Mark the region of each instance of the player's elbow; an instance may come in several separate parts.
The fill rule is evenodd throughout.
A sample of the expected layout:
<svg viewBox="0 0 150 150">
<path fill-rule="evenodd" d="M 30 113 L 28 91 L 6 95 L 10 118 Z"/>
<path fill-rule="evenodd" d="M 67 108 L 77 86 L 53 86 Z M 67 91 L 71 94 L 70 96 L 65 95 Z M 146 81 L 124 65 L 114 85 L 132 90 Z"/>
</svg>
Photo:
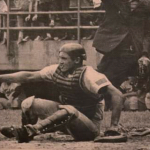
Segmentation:
<svg viewBox="0 0 150 150">
<path fill-rule="evenodd" d="M 111 96 L 112 97 L 112 101 L 119 103 L 123 103 L 123 98 L 124 100 L 122 92 L 113 86 L 109 86 L 107 92 L 108 90 L 108 92 Z"/>
</svg>

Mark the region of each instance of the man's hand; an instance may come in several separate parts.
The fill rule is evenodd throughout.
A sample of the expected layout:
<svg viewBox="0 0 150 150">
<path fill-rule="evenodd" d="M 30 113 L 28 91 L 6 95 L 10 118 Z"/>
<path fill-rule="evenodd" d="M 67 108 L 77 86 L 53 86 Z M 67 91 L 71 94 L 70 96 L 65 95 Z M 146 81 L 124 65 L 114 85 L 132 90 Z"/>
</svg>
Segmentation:
<svg viewBox="0 0 150 150">
<path fill-rule="evenodd" d="M 150 63 L 150 59 L 145 56 L 143 56 L 138 60 L 139 68 L 139 76 L 143 78 L 147 77 L 148 73 L 149 75 L 149 72 L 150 68 L 149 70 Z"/>
<path fill-rule="evenodd" d="M 102 3 L 102 0 L 92 0 L 92 2 L 94 6 L 94 8 L 100 7 Z"/>
<path fill-rule="evenodd" d="M 26 23 L 27 22 L 31 19 L 31 15 L 28 15 L 25 19 Z"/>
<path fill-rule="evenodd" d="M 32 21 L 36 21 L 38 17 L 37 15 L 34 15 L 32 19 Z"/>
<path fill-rule="evenodd" d="M 115 136 L 120 135 L 119 128 L 118 126 L 111 126 L 109 129 L 104 132 L 104 135 L 107 136 Z"/>
<path fill-rule="evenodd" d="M 113 125 L 108 129 L 104 132 L 105 137 L 106 136 L 117 136 L 118 135 L 125 134 L 129 131 L 122 126 L 124 125 L 118 124 L 120 125 L 114 126 Z"/>
<path fill-rule="evenodd" d="M 111 143 L 126 142 L 127 140 L 127 136 L 126 132 L 127 134 L 126 129 L 125 131 L 122 125 L 120 127 L 120 125 L 118 126 L 112 126 L 107 130 L 105 131 L 103 136 L 97 136 L 94 140 L 94 142 L 110 143 Z"/>
<path fill-rule="evenodd" d="M 140 65 L 144 64 L 143 65 L 148 67 L 150 63 L 150 59 L 145 56 L 143 56 L 138 60 L 138 64 Z"/>
</svg>

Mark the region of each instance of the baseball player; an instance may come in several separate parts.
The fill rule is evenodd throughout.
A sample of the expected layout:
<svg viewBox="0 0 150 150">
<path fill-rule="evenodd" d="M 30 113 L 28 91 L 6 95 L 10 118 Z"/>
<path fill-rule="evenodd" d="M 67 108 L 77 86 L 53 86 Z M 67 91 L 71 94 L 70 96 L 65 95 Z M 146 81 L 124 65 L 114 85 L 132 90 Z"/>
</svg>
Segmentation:
<svg viewBox="0 0 150 150">
<path fill-rule="evenodd" d="M 69 133 L 73 136 L 75 140 L 82 141 L 86 141 L 93 140 L 99 135 L 100 131 L 100 123 L 103 118 L 104 103 L 103 98 L 103 94 L 107 93 L 111 95 L 112 105 L 111 129 L 117 129 L 122 107 L 123 101 L 121 92 L 114 87 L 109 81 L 105 75 L 99 73 L 89 66 L 85 66 L 83 61 L 86 60 L 86 53 L 84 48 L 80 44 L 74 43 L 70 43 L 62 46 L 59 51 L 59 64 L 51 65 L 39 71 L 31 72 L 26 72 L 26 71 L 10 74 L 0 75 L 0 82 L 19 82 L 24 83 L 24 82 L 47 81 L 47 82 L 52 81 L 58 90 L 59 94 L 59 102 L 44 100 L 37 98 L 33 96 L 28 98 L 23 101 L 22 105 L 23 119 L 24 119 L 22 127 L 5 127 L 1 129 L 1 133 L 7 137 L 11 137 L 15 136 L 19 143 L 28 142 L 33 139 L 33 137 L 40 133 L 55 131 L 66 128 Z M 38 122 L 37 121 L 38 118 L 44 119 Z"/>
</svg>

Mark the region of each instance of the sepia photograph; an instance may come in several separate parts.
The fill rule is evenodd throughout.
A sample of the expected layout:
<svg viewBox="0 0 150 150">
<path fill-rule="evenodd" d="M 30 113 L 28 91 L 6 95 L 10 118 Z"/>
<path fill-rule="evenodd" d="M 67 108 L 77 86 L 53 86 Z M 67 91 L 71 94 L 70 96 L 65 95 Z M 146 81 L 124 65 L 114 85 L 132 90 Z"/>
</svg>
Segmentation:
<svg viewBox="0 0 150 150">
<path fill-rule="evenodd" d="M 150 150 L 150 0 L 0 0 L 0 150 L 130 150 Z"/>
</svg>

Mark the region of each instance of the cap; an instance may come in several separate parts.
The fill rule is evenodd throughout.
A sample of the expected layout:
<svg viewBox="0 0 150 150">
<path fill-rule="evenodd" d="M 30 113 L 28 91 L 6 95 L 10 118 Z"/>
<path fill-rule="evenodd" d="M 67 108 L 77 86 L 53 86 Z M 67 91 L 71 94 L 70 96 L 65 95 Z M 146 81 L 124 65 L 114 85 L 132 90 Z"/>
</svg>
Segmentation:
<svg viewBox="0 0 150 150">
<path fill-rule="evenodd" d="M 59 52 L 64 52 L 68 54 L 69 56 L 74 57 L 82 57 L 83 60 L 86 60 L 86 54 L 85 50 L 81 44 L 75 43 L 66 43 L 68 44 L 64 44 L 60 49 Z"/>
</svg>

